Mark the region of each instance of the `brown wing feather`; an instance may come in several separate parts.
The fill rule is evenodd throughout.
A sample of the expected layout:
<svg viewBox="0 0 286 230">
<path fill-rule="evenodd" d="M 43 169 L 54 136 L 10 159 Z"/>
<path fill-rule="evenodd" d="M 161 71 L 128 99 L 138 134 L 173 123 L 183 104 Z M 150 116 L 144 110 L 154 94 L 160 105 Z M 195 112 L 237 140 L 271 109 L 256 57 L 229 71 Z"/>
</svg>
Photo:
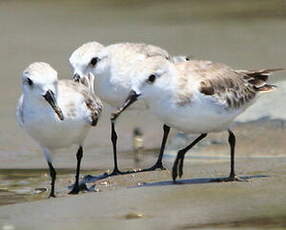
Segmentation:
<svg viewBox="0 0 286 230">
<path fill-rule="evenodd" d="M 73 88 L 76 92 L 78 92 L 82 95 L 83 99 L 83 101 L 86 105 L 89 111 L 90 111 L 90 115 L 89 120 L 91 125 L 94 126 L 96 125 L 102 111 L 103 105 L 101 101 L 97 96 L 93 95 L 87 87 L 81 83 L 75 82 L 71 80 L 63 80 L 58 83 L 63 85 L 62 86 L 62 87 L 66 86 L 71 89 Z"/>
<path fill-rule="evenodd" d="M 103 105 L 100 99 L 95 95 L 91 93 L 89 89 L 84 86 L 82 92 L 82 93 L 84 97 L 84 101 L 86 105 L 90 112 L 90 118 L 91 124 L 92 126 L 96 126 L 97 123 L 102 111 Z"/>
<path fill-rule="evenodd" d="M 97 123 L 100 115 L 102 111 L 102 106 L 103 108 L 101 101 L 96 97 L 91 97 L 91 96 L 87 98 L 86 97 L 85 102 L 86 104 L 88 109 L 90 110 L 91 114 L 91 124 L 92 126 L 96 126 Z"/>
<path fill-rule="evenodd" d="M 228 108 L 235 109 L 239 108 L 252 100 L 256 96 L 256 91 L 252 84 L 245 79 L 242 74 L 236 72 L 227 66 L 219 63 L 213 63 L 203 78 L 200 84 L 201 88 L 200 87 L 200 92 L 206 95 L 212 95 L 219 99 L 219 101 L 222 101 L 226 103 Z"/>
<path fill-rule="evenodd" d="M 201 93 L 206 95 L 215 97 L 219 101 L 226 104 L 228 109 L 234 109 L 239 108 L 244 105 L 252 101 L 256 95 L 260 91 L 268 91 L 272 90 L 275 86 L 267 84 L 268 77 L 271 73 L 275 71 L 280 71 L 284 69 L 266 69 L 255 71 L 239 70 L 237 71 L 232 69 L 226 65 L 219 63 L 215 63 L 208 61 L 200 61 L 195 60 L 180 64 L 177 66 L 182 69 L 182 67 L 184 72 L 188 72 L 188 76 L 190 76 L 191 81 L 197 81 L 201 84 L 199 89 Z"/>
</svg>

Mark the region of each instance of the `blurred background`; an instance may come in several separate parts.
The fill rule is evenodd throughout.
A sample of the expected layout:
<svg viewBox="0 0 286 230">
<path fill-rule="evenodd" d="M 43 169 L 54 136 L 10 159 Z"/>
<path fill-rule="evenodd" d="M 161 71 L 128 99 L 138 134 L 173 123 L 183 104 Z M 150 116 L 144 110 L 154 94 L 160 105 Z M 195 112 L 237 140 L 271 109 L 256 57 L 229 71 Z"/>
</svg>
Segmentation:
<svg viewBox="0 0 286 230">
<path fill-rule="evenodd" d="M 44 61 L 49 63 L 59 72 L 59 78 L 70 78 L 72 73 L 68 61 L 70 54 L 83 43 L 94 40 L 106 45 L 122 41 L 151 43 L 166 49 L 173 55 L 189 55 L 195 59 L 205 59 L 225 63 L 237 69 L 252 69 L 286 67 L 286 0 L 169 0 L 160 1 L 148 0 L 84 0 L 78 1 L 72 0 L 50 1 L 36 0 L 0 0 L 0 65 L 1 69 L 0 100 L 0 168 L 46 168 L 46 163 L 39 148 L 16 123 L 15 112 L 17 101 L 21 93 L 20 78 L 22 72 L 31 62 Z M 237 119 L 238 123 L 237 129 L 240 136 L 240 154 L 249 155 L 253 153 L 284 154 L 285 145 L 283 139 L 285 129 L 284 120 L 286 116 L 285 97 L 286 92 L 285 73 L 277 73 L 271 80 L 281 87 L 273 93 L 262 98 L 250 109 Z M 136 154 L 136 160 L 133 159 L 134 136 L 134 128 L 138 127 L 144 140 L 144 151 L 149 152 L 141 166 L 150 165 L 154 160 L 154 154 L 160 146 L 162 131 L 161 124 L 148 111 L 140 110 L 127 111 L 118 123 L 119 166 L 124 167 L 132 167 L 142 155 Z M 86 142 L 86 150 L 83 162 L 83 168 L 102 169 L 112 168 L 112 150 L 110 142 L 109 109 L 106 105 L 99 125 L 92 130 Z M 228 154 L 225 134 L 212 135 L 204 144 L 209 154 L 213 153 Z M 75 164 L 75 150 L 64 150 L 56 156 L 56 167 L 73 168 Z M 188 136 L 182 137 L 173 131 L 166 155 L 172 157 L 172 151 L 190 141 Z"/>
</svg>

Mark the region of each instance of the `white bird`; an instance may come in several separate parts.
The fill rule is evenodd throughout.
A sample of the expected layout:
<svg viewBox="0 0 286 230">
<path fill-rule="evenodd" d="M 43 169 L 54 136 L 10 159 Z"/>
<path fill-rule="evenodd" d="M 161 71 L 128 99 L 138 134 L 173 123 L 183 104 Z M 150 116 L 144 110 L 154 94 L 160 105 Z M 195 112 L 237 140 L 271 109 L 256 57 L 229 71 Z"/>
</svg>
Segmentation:
<svg viewBox="0 0 286 230">
<path fill-rule="evenodd" d="M 284 69 L 266 69 L 254 71 L 242 70 L 234 70 L 226 65 L 209 61 L 203 61 L 195 60 L 174 64 L 160 57 L 153 57 L 146 60 L 136 67 L 133 85 L 128 98 L 119 110 L 111 116 L 114 121 L 119 115 L 119 114 L 139 98 L 144 99 L 150 107 L 150 110 L 162 121 L 167 125 L 187 133 L 193 133 L 201 135 L 189 145 L 179 151 L 173 166 L 172 175 L 174 182 L 179 174 L 180 178 L 183 173 L 183 162 L 185 153 L 197 143 L 207 136 L 208 132 L 217 132 L 228 130 L 229 136 L 229 142 L 231 153 L 231 169 L 229 177 L 221 180 L 226 181 L 240 180 L 235 176 L 234 165 L 235 136 L 229 128 L 235 118 L 253 103 L 254 103 L 257 95 L 263 92 L 269 92 L 276 87 L 266 83 L 268 77 L 272 72 Z"/>
<path fill-rule="evenodd" d="M 127 97 L 131 88 L 132 79 L 131 75 L 134 65 L 141 62 L 147 58 L 154 56 L 160 56 L 166 59 L 171 59 L 168 52 L 156 46 L 139 43 L 120 43 L 111 45 L 104 48 L 100 46 L 96 41 L 83 45 L 73 52 L 70 59 L 70 63 L 74 69 L 74 79 L 78 80 L 80 78 L 86 79 L 86 76 L 95 76 L 95 90 L 97 95 L 106 103 L 114 107 L 121 105 Z M 111 138 L 113 146 L 114 164 L 114 169 L 110 175 L 115 175 L 123 173 L 118 170 L 116 142 L 117 144 L 117 135 L 115 131 L 115 126 L 114 122 L 111 122 Z M 162 160 L 162 156 L 169 131 L 169 127 L 164 124 L 164 137 L 162 143 L 159 157 L 155 165 L 148 169 L 142 171 L 150 170 L 154 170 L 158 168 L 163 169 Z M 179 61 L 184 60 L 180 56 Z M 95 46 L 92 48 L 89 46 Z"/>
<path fill-rule="evenodd" d="M 51 179 L 51 186 L 50 197 L 55 197 L 54 186 L 55 188 L 56 172 L 53 166 L 53 155 L 57 149 L 69 147 L 72 145 L 78 145 L 78 150 L 76 155 L 77 159 L 76 179 L 74 186 L 70 193 L 75 194 L 79 192 L 79 180 L 80 164 L 83 153 L 83 143 L 91 127 L 96 125 L 102 109 L 102 104 L 100 100 L 93 95 L 84 85 L 76 83 L 71 80 L 62 80 L 58 81 L 57 77 L 57 73 L 49 64 L 41 62 L 37 62 L 32 64 L 25 69 L 22 75 L 22 89 L 23 93 L 19 100 L 17 111 L 17 120 L 20 125 L 41 147 L 48 163 Z"/>
</svg>

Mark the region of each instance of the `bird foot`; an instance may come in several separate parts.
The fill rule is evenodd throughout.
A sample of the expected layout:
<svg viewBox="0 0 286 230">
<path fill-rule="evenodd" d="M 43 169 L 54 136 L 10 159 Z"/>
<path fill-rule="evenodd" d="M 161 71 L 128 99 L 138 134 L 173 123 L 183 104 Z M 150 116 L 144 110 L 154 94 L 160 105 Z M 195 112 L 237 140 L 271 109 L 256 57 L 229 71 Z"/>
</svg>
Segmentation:
<svg viewBox="0 0 286 230">
<path fill-rule="evenodd" d="M 56 195 L 54 193 L 50 193 L 48 198 L 56 198 Z"/>
<path fill-rule="evenodd" d="M 73 185 L 73 186 L 72 190 L 67 194 L 73 194 L 71 195 L 77 194 L 81 191 L 89 191 L 89 190 L 86 184 L 82 182 L 78 185 Z"/>
<path fill-rule="evenodd" d="M 120 170 L 115 168 L 110 174 L 107 175 L 109 176 L 113 176 L 126 174 L 124 172 L 118 171 Z"/>
<path fill-rule="evenodd" d="M 173 182 L 176 183 L 176 179 L 178 175 L 178 173 L 180 178 L 181 178 L 183 174 L 183 162 L 184 158 L 182 157 L 177 157 L 174 163 L 172 170 L 172 174 Z"/>
<path fill-rule="evenodd" d="M 141 172 L 152 171 L 154 171 L 158 169 L 162 170 L 166 170 L 167 169 L 163 166 L 162 162 L 157 162 L 156 164 L 149 168 L 143 169 L 142 168 Z"/>
<path fill-rule="evenodd" d="M 79 193 L 80 189 L 79 186 L 74 186 L 73 188 L 68 194 L 74 195 Z"/>
</svg>

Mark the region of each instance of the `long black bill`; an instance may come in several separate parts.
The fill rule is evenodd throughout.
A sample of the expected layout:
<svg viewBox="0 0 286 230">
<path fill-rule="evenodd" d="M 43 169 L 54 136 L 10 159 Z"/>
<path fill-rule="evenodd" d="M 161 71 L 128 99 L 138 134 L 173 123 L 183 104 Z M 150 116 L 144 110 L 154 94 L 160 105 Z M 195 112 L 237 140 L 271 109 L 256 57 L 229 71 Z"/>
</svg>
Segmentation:
<svg viewBox="0 0 286 230">
<path fill-rule="evenodd" d="M 64 120 L 64 116 L 62 111 L 58 105 L 57 104 L 54 93 L 50 90 L 48 90 L 45 95 L 42 96 L 46 99 L 46 100 L 51 106 L 55 112 L 58 116 L 60 120 Z"/>
<path fill-rule="evenodd" d="M 141 94 L 137 94 L 134 90 L 131 90 L 127 98 L 122 106 L 115 112 L 111 114 L 111 120 L 114 121 L 116 120 L 121 113 L 137 100 L 140 95 Z"/>
</svg>

